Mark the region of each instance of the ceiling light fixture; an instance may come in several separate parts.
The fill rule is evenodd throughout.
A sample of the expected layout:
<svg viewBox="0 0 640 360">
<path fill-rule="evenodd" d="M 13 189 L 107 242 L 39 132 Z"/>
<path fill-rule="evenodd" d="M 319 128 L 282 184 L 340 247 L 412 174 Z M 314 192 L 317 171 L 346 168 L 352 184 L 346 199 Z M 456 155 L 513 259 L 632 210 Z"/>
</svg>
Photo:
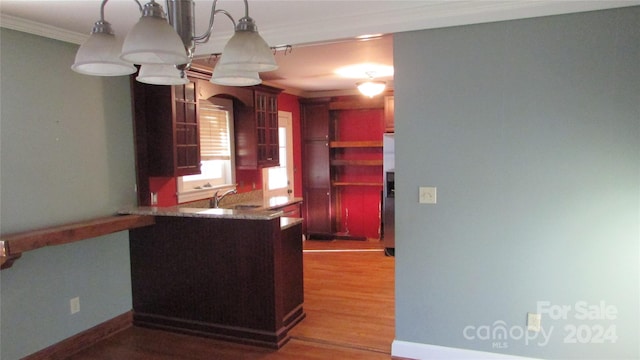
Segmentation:
<svg viewBox="0 0 640 360">
<path fill-rule="evenodd" d="M 378 81 L 374 80 L 374 72 L 367 72 L 368 77 L 369 75 L 369 80 L 363 81 L 356 84 L 358 89 L 362 94 L 371 98 L 382 93 L 386 87 L 386 82 L 382 81 Z"/>
<path fill-rule="evenodd" d="M 259 34 L 254 20 L 249 16 L 248 1 L 244 0 L 245 14 L 237 24 L 231 15 L 223 9 L 216 9 L 217 0 L 213 1 L 208 29 L 203 35 L 195 36 L 194 0 L 166 0 L 168 13 L 165 13 L 161 5 L 152 0 L 143 6 L 136 0 L 142 15 L 139 21 L 129 32 L 123 42 L 116 38 L 110 24 L 104 20 L 104 9 L 108 0 L 102 0 L 100 12 L 100 20 L 96 22 L 90 36 L 79 48 L 72 69 L 79 73 L 98 76 L 113 76 L 128 75 L 136 72 L 135 64 L 142 65 L 137 80 L 146 83 L 162 85 L 184 84 L 186 80 L 185 71 L 190 68 L 196 44 L 207 43 L 213 30 L 215 14 L 223 14 L 233 22 L 235 30 L 234 35 L 224 48 L 222 56 L 215 69 L 211 82 L 234 86 L 242 86 L 253 85 L 261 82 L 258 72 L 271 71 L 278 68 L 272 51 L 264 40 Z"/>
</svg>

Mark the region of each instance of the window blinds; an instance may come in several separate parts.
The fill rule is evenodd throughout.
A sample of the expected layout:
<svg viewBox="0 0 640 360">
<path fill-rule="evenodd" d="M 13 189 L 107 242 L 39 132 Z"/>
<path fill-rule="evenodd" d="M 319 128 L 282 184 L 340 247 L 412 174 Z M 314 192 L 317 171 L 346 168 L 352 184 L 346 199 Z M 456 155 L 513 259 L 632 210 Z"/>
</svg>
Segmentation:
<svg viewBox="0 0 640 360">
<path fill-rule="evenodd" d="M 202 101 L 199 109 L 200 113 L 199 118 L 201 160 L 230 160 L 231 149 L 230 149 L 229 126 L 229 120 L 228 111 L 222 107 L 208 102 Z"/>
</svg>

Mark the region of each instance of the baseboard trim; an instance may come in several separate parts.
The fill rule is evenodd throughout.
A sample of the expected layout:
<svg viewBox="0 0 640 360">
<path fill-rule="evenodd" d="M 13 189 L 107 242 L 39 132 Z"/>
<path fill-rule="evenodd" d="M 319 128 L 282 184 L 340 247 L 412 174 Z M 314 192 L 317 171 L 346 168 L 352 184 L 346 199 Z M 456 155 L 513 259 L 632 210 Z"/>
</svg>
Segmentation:
<svg viewBox="0 0 640 360">
<path fill-rule="evenodd" d="M 423 359 L 467 359 L 471 360 L 488 359 L 525 359 L 534 360 L 534 358 L 521 357 L 513 355 L 509 355 L 464 349 L 445 347 L 441 346 L 418 343 L 403 341 L 393 340 L 391 354 L 393 358 L 412 359 L 418 360 Z"/>
<path fill-rule="evenodd" d="M 107 338 L 115 334 L 132 326 L 133 320 L 133 316 L 131 311 L 130 311 L 113 318 L 46 348 L 23 358 L 23 360 L 50 360 L 65 359 L 82 350 L 94 345 Z"/>
<path fill-rule="evenodd" d="M 279 349 L 290 340 L 289 329 L 286 325 L 274 330 L 266 330 L 228 325 L 166 316 L 139 312 L 134 312 L 133 319 L 133 325 L 138 326 L 204 337 L 214 338 L 233 342 L 258 346 L 274 349 Z M 302 318 L 305 314 L 301 311 L 298 316 Z M 297 321 L 297 318 L 291 321 Z"/>
</svg>

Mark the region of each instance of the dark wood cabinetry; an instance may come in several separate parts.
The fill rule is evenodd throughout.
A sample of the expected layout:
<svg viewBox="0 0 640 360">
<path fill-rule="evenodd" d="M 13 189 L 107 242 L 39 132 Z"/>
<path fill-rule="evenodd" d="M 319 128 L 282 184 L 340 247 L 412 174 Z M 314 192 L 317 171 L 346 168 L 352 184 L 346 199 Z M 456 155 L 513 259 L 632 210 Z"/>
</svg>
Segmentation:
<svg viewBox="0 0 640 360">
<path fill-rule="evenodd" d="M 263 86 L 259 86 L 254 89 L 253 94 L 253 107 L 236 109 L 235 122 L 236 157 L 236 167 L 243 170 L 250 169 L 256 169 L 264 167 L 279 166 L 278 112 L 277 97 L 280 91 L 279 89 Z"/>
<path fill-rule="evenodd" d="M 147 168 L 149 176 L 173 177 L 200 173 L 200 159 L 198 125 L 197 86 L 196 81 L 191 81 L 187 84 L 176 86 L 159 86 L 133 82 L 136 108 L 140 106 L 140 112 L 136 111 L 136 124 L 144 128 L 144 134 L 135 133 L 137 137 L 143 135 L 146 139 L 146 145 Z"/>
<path fill-rule="evenodd" d="M 190 78 L 189 84 L 177 86 L 165 86 L 151 85 L 137 82 L 132 75 L 131 81 L 133 112 L 138 204 L 143 205 L 151 205 L 149 177 L 173 177 L 196 174 L 200 174 L 200 160 L 198 114 L 198 84 L 196 80 Z"/>
<path fill-rule="evenodd" d="M 234 101 L 234 126 L 236 162 L 236 168 L 243 170 L 255 170 L 260 168 L 279 165 L 278 121 L 278 106 L 277 99 L 280 89 L 263 85 L 252 87 L 232 87 L 215 85 L 209 82 L 210 74 L 192 69 L 187 74 L 190 81 L 187 85 L 170 86 L 149 85 L 135 81 L 135 76 L 131 77 L 132 98 L 134 113 L 134 128 L 138 200 L 139 205 L 151 205 L 149 177 L 175 177 L 200 173 L 199 114 L 199 102 L 215 96 L 230 98 Z"/>
<path fill-rule="evenodd" d="M 303 307 L 302 230 L 301 223 L 281 229 L 281 219 L 257 220 L 181 217 L 158 216 L 155 225 L 130 231 L 130 249 L 134 324 L 276 348 L 280 347 L 289 340 L 288 331 L 304 317 Z"/>
<path fill-rule="evenodd" d="M 382 134 L 385 129 L 383 122 L 383 100 L 379 98 L 371 100 L 358 97 L 343 97 L 329 99 L 304 101 L 301 108 L 303 135 L 303 176 L 305 211 L 307 234 L 310 238 L 330 236 L 334 238 L 363 239 L 370 237 L 379 237 L 381 220 L 379 212 L 373 211 L 379 208 L 381 203 L 383 156 Z"/>
<path fill-rule="evenodd" d="M 303 179 L 304 217 L 306 225 L 306 233 L 308 237 L 321 236 L 331 236 L 335 231 L 332 208 L 331 183 L 329 148 L 330 127 L 329 108 L 329 99 L 301 101 L 301 110 L 303 154 L 302 162 L 303 166 Z"/>
<path fill-rule="evenodd" d="M 277 94 L 270 93 L 262 91 L 255 91 L 255 111 L 257 138 L 257 143 L 258 161 L 261 166 L 279 166 L 278 112 L 277 101 Z"/>
</svg>

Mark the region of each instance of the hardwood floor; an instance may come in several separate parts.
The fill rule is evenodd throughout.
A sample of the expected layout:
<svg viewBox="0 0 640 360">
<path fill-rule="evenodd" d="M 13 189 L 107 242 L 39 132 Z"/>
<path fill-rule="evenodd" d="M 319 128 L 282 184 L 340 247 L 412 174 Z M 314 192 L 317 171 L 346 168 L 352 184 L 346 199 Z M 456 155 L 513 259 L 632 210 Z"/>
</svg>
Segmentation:
<svg viewBox="0 0 640 360">
<path fill-rule="evenodd" d="M 394 337 L 394 258 L 385 256 L 378 240 L 360 241 L 339 241 L 305 241 L 304 265 L 305 293 L 304 307 L 307 317 L 290 332 L 292 340 L 279 350 L 274 350 L 204 338 L 136 327 L 129 328 L 96 345 L 73 356 L 70 360 L 101 359 L 208 359 L 277 359 L 390 359 L 390 347 Z"/>
</svg>

